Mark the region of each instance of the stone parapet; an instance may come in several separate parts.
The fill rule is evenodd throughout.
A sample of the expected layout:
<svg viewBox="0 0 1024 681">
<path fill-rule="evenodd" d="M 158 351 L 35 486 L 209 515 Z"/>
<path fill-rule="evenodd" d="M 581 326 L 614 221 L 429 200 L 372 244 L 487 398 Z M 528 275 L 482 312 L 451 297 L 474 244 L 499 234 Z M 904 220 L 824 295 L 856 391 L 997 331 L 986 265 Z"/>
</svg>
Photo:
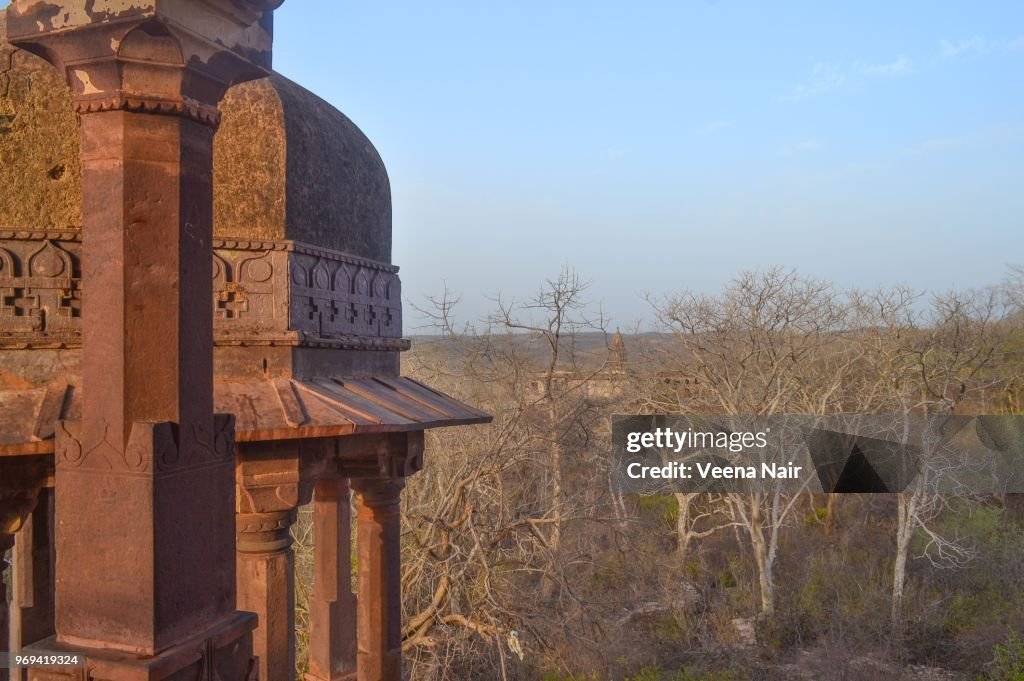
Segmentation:
<svg viewBox="0 0 1024 681">
<path fill-rule="evenodd" d="M 216 345 L 323 347 L 350 350 L 404 351 L 410 343 L 402 337 L 401 284 L 396 266 L 294 241 L 213 240 L 213 293 L 214 337 Z M 27 231 L 0 228 L 0 349 L 55 348 L 81 348 L 83 286 L 80 229 Z"/>
</svg>

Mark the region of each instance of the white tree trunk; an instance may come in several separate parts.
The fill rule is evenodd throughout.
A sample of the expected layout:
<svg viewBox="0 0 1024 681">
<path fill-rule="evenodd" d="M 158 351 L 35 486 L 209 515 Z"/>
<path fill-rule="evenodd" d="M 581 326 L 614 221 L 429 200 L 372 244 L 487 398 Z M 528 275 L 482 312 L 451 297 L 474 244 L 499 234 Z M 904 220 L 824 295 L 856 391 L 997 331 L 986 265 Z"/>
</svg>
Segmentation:
<svg viewBox="0 0 1024 681">
<path fill-rule="evenodd" d="M 694 494 L 680 493 L 676 492 L 674 496 L 676 500 L 678 509 L 676 523 L 677 545 L 677 553 L 680 563 L 684 563 L 691 539 L 690 516 L 690 510 L 691 504 Z"/>
<path fill-rule="evenodd" d="M 758 575 L 761 604 L 761 615 L 770 616 L 774 614 L 774 592 L 772 562 L 769 552 L 769 548 L 764 536 L 761 502 L 761 494 L 750 495 L 750 511 L 748 527 Z"/>
<path fill-rule="evenodd" d="M 559 438 L 558 425 L 558 413 L 549 383 L 547 388 L 548 408 L 548 416 L 550 423 L 549 436 L 549 445 L 552 505 L 553 520 L 548 538 L 548 549 L 552 558 L 551 569 L 558 570 L 558 553 L 561 535 L 562 495 L 562 481 L 561 470 L 562 450 Z M 557 585 L 556 581 L 550 574 L 545 574 L 541 587 L 541 595 L 543 600 L 547 601 L 553 596 Z"/>
<path fill-rule="evenodd" d="M 893 575 L 891 621 L 894 628 L 898 628 L 902 621 L 902 612 L 906 578 L 906 568 L 915 520 L 914 521 L 919 492 L 915 490 L 911 493 L 903 493 L 898 495 L 898 515 L 896 545 L 896 553 L 894 562 Z"/>
</svg>

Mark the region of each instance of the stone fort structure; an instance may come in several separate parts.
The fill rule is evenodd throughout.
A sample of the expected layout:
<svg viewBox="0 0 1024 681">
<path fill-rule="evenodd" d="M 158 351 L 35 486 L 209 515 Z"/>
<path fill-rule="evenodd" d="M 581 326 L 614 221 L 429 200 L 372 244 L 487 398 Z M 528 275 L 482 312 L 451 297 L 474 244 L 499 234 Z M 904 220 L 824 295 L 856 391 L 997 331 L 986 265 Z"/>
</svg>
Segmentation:
<svg viewBox="0 0 1024 681">
<path fill-rule="evenodd" d="M 321 99 L 271 70 L 272 12 L 283 0 L 16 0 L 0 16 L 0 554 L 14 547 L 11 602 L 0 581 L 0 650 L 68 652 L 86 660 L 81 667 L 14 670 L 12 675 L 41 681 L 92 680 L 287 681 L 295 677 L 294 568 L 290 534 L 299 507 L 312 503 L 316 544 L 309 681 L 391 681 L 401 678 L 400 501 L 404 480 L 424 465 L 425 429 L 486 422 L 489 416 L 401 374 L 402 310 L 398 268 L 391 263 L 391 202 L 387 172 L 372 144 L 349 119 Z"/>
</svg>

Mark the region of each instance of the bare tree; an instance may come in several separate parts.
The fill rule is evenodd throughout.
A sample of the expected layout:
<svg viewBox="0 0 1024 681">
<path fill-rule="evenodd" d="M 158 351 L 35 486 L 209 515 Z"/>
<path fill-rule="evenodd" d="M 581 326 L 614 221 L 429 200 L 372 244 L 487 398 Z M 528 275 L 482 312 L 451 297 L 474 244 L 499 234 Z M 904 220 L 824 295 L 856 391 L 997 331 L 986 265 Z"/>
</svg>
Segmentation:
<svg viewBox="0 0 1024 681">
<path fill-rule="evenodd" d="M 1001 341 L 1005 311 L 996 291 L 952 293 L 934 296 L 928 310 L 915 314 L 908 297 L 902 297 L 883 314 L 877 317 L 869 352 L 875 376 L 877 407 L 884 407 L 907 423 L 912 416 L 947 416 L 957 413 L 977 413 L 1000 380 L 987 371 L 995 360 Z M 894 627 L 901 625 L 905 591 L 907 563 L 915 530 L 919 530 L 927 539 L 922 555 L 938 567 L 961 567 L 972 555 L 970 548 L 954 538 L 941 536 L 930 524 L 948 505 L 941 491 L 942 483 L 963 466 L 964 462 L 948 458 L 939 444 L 926 442 L 921 452 L 918 473 L 907 490 L 899 494 L 891 610 L 891 620 Z M 909 434 L 905 426 L 902 438 L 907 441 Z"/>
<path fill-rule="evenodd" d="M 453 320 L 454 300 L 446 293 L 426 311 L 442 334 L 435 343 L 420 343 L 406 363 L 407 370 L 494 414 L 492 425 L 431 434 L 430 451 L 439 453 L 431 466 L 410 482 L 404 511 L 409 519 L 403 584 L 409 616 L 403 634 L 417 678 L 511 678 L 521 656 L 542 659 L 555 668 L 566 663 L 565 643 L 570 640 L 579 663 L 596 664 L 601 660 L 601 628 L 588 613 L 590 606 L 577 592 L 572 572 L 593 558 L 577 548 L 577 533 L 566 528 L 575 522 L 615 531 L 616 525 L 600 513 L 611 506 L 598 476 L 568 485 L 565 476 L 575 469 L 605 466 L 607 442 L 600 440 L 601 399 L 593 393 L 592 378 L 602 371 L 607 354 L 584 357 L 579 348 L 579 335 L 584 329 L 604 334 L 600 314 L 590 316 L 584 297 L 587 285 L 572 269 L 564 269 L 523 304 L 500 297 L 481 331 L 468 326 L 458 331 Z"/>
<path fill-rule="evenodd" d="M 1011 265 L 1007 276 L 1004 281 L 1003 286 L 1007 301 L 1015 313 L 1020 314 L 1024 309 L 1024 265 Z"/>
<path fill-rule="evenodd" d="M 684 563 L 691 545 L 695 540 L 705 539 L 719 532 L 737 525 L 730 517 L 727 498 L 721 495 L 689 492 L 675 492 L 674 495 L 677 505 L 676 527 L 677 553 L 680 563 Z"/>
<path fill-rule="evenodd" d="M 662 324 L 672 335 L 674 346 L 667 351 L 666 365 L 679 375 L 692 378 L 694 382 L 659 406 L 665 411 L 738 416 L 769 416 L 781 413 L 827 413 L 839 407 L 845 376 L 855 364 L 854 359 L 830 351 L 847 329 L 847 309 L 832 286 L 826 282 L 799 277 L 795 272 L 776 268 L 760 273 L 741 273 L 717 298 L 685 292 L 652 303 Z M 779 488 L 763 493 L 724 495 L 730 520 L 746 529 L 758 573 L 761 614 L 772 615 L 775 608 L 774 568 L 780 545 L 780 533 L 795 507 L 796 495 L 784 495 Z"/>
<path fill-rule="evenodd" d="M 593 375 L 604 368 L 603 364 L 589 371 L 581 370 L 576 353 L 575 336 L 583 330 L 599 331 L 605 335 L 604 322 L 600 315 L 594 318 L 587 317 L 584 295 L 589 285 L 571 268 L 564 266 L 556 278 L 547 280 L 538 293 L 529 301 L 519 304 L 498 298 L 496 313 L 491 316 L 491 324 L 507 334 L 525 333 L 532 335 L 544 350 L 543 368 L 536 378 L 537 392 L 536 402 L 543 414 L 541 427 L 548 454 L 547 469 L 552 506 L 547 524 L 546 545 L 552 555 L 557 556 L 561 545 L 562 519 L 566 512 L 566 500 L 563 485 L 563 464 L 567 442 L 573 435 L 581 413 L 591 408 L 584 389 Z M 541 585 L 542 599 L 551 598 L 558 582 L 549 575 L 545 575 Z"/>
</svg>

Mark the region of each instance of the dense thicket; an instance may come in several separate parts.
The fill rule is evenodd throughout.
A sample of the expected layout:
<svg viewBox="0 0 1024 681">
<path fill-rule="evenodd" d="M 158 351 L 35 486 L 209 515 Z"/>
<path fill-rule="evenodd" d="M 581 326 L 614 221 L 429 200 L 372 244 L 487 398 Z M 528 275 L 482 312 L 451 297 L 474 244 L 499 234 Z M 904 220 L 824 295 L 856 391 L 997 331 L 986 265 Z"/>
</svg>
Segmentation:
<svg viewBox="0 0 1024 681">
<path fill-rule="evenodd" d="M 608 482 L 610 415 L 614 413 L 769 414 L 883 413 L 888 414 L 1020 413 L 1024 340 L 1020 278 L 983 291 L 922 295 L 904 287 L 851 292 L 783 270 L 740 274 L 718 295 L 673 294 L 646 302 L 660 323 L 655 333 L 625 334 L 625 351 L 615 343 L 586 299 L 586 284 L 567 269 L 523 305 L 498 300 L 492 317 L 477 327 L 454 328 L 451 301 L 442 297 L 430 310 L 441 335 L 420 339 L 403 364 L 407 372 L 494 414 L 493 424 L 430 433 L 426 469 L 410 482 L 404 499 L 404 640 L 411 679 L 427 681 L 478 679 L 683 681 L 701 679 L 1024 679 L 1024 645 L 1014 632 L 1024 631 L 1024 526 L 1012 496 L 944 498 L 932 483 L 942 470 L 927 470 L 901 495 L 672 494 L 622 495 Z"/>
</svg>

